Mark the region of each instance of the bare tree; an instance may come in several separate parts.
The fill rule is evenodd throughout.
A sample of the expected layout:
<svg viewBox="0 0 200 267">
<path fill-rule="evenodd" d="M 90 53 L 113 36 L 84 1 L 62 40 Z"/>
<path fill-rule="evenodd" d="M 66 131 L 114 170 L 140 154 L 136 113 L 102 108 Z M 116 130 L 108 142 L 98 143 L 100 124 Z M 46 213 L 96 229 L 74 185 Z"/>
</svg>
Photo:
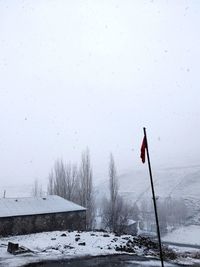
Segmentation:
<svg viewBox="0 0 200 267">
<path fill-rule="evenodd" d="M 110 196 L 111 220 L 111 228 L 114 232 L 116 230 L 117 214 L 117 205 L 118 191 L 119 187 L 118 182 L 116 169 L 114 159 L 112 154 L 110 154 L 109 171 L 109 182 Z"/>
<path fill-rule="evenodd" d="M 54 193 L 54 175 L 53 171 L 51 171 L 48 178 L 48 182 L 47 191 L 49 195 L 53 195 Z"/>
<path fill-rule="evenodd" d="M 152 232 L 155 228 L 155 218 L 153 206 L 153 202 L 151 201 L 147 201 L 147 199 L 143 199 L 141 202 L 141 208 L 140 206 L 141 213 L 142 224 L 141 222 L 142 231 L 143 230 Z"/>
<path fill-rule="evenodd" d="M 124 199 L 120 196 L 118 196 L 117 199 L 117 201 L 115 213 L 116 220 L 115 227 L 115 232 L 120 233 L 126 233 L 126 228 L 127 230 L 128 223 L 130 219 L 133 219 L 133 206 L 129 203 L 124 201 Z"/>
<path fill-rule="evenodd" d="M 101 209 L 102 217 L 102 226 L 105 228 L 118 233 L 122 233 L 126 231 L 128 225 L 129 219 L 133 220 L 135 219 L 133 218 L 138 219 L 139 214 L 139 210 L 137 206 L 135 204 L 135 206 L 130 203 L 126 202 L 119 194 L 119 186 L 118 182 L 117 173 L 114 160 L 112 153 L 110 156 L 109 167 L 109 189 L 110 197 L 109 199 L 105 197 L 102 201 L 102 211 Z"/>
<path fill-rule="evenodd" d="M 65 165 L 62 160 L 57 160 L 54 165 L 54 167 L 50 175 L 50 180 L 53 179 L 53 193 L 60 196 L 64 198 L 66 198 L 66 183 L 65 185 L 66 174 Z"/>
<path fill-rule="evenodd" d="M 60 196 L 71 201 L 77 202 L 81 202 L 79 201 L 80 197 L 79 196 L 80 194 L 78 182 L 78 176 L 77 167 L 74 163 L 72 166 L 70 162 L 66 165 L 62 160 L 57 160 L 54 165 L 54 167 L 51 171 L 48 178 L 48 194 L 55 194 Z"/>
<path fill-rule="evenodd" d="M 39 183 L 37 179 L 35 179 L 34 182 L 32 190 L 32 196 L 37 197 L 39 197 L 43 195 L 42 185 L 40 184 Z"/>
<path fill-rule="evenodd" d="M 157 201 L 158 213 L 160 228 L 161 234 L 165 234 L 168 230 L 181 225 L 184 224 L 185 221 L 187 217 L 188 211 L 187 207 L 185 204 L 183 199 L 173 199 L 172 197 L 168 197 L 163 199 L 160 197 Z M 151 231 L 156 231 L 156 227 L 155 220 L 153 205 L 152 201 L 143 200 L 141 203 L 141 213 L 144 229 L 144 230 Z"/>
<path fill-rule="evenodd" d="M 71 201 L 77 201 L 77 193 L 79 196 L 78 187 L 78 174 L 77 167 L 74 163 L 74 165 L 71 165 L 69 162 L 66 166 L 66 175 L 65 180 L 66 194 L 66 198 Z"/>
<path fill-rule="evenodd" d="M 90 229 L 94 228 L 95 218 L 95 209 L 94 196 L 93 181 L 92 170 L 90 160 L 89 150 L 87 148 L 82 154 L 80 167 L 78 172 L 77 165 L 71 165 L 71 163 L 66 164 L 61 160 L 56 160 L 54 167 L 50 173 L 48 179 L 48 194 L 55 194 L 81 205 L 87 209 L 86 214 L 86 228 Z"/>
<path fill-rule="evenodd" d="M 110 154 L 109 169 L 109 191 L 110 195 L 109 199 L 105 198 L 103 199 L 102 204 L 102 223 L 103 227 L 115 232 L 120 233 L 124 232 L 128 224 L 128 220 L 133 218 L 133 214 L 134 210 L 132 206 L 128 203 L 124 201 L 124 200 L 119 194 L 119 186 L 115 164 L 114 159 L 112 154 Z"/>
<path fill-rule="evenodd" d="M 95 213 L 94 200 L 94 194 L 92 174 L 92 170 L 90 160 L 89 150 L 87 148 L 86 151 L 82 153 L 81 164 L 79 172 L 80 186 L 80 204 L 85 207 L 87 208 L 86 215 L 86 228 L 91 230 L 94 226 Z"/>
<path fill-rule="evenodd" d="M 119 195 L 118 195 L 116 200 L 115 215 L 114 213 L 115 219 L 115 223 L 113 227 L 113 223 L 112 208 L 111 202 L 109 199 L 105 198 L 103 199 L 102 204 L 102 224 L 103 228 L 111 230 L 119 234 L 124 233 L 126 233 L 129 220 L 133 220 L 134 214 L 134 207 L 129 203 L 124 201 L 124 199 Z"/>
</svg>

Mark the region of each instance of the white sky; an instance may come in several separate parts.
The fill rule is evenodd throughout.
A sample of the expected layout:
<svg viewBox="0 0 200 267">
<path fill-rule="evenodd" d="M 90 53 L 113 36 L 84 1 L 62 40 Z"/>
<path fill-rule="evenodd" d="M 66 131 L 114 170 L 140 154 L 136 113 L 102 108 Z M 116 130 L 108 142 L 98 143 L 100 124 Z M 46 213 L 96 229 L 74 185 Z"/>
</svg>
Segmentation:
<svg viewBox="0 0 200 267">
<path fill-rule="evenodd" d="M 143 135 L 142 127 L 146 125 L 153 167 L 198 164 L 200 160 L 200 128 L 199 93 L 200 37 L 199 33 L 200 19 L 200 1 L 173 0 L 169 1 L 117 0 L 92 0 L 16 1 L 0 0 L 0 7 L 0 163 L 0 183 L 30 183 L 36 178 L 40 180 L 46 179 L 51 168 L 58 157 L 67 161 L 78 162 L 82 151 L 88 146 L 90 150 L 95 180 L 106 179 L 109 154 L 112 150 L 119 173 L 138 168 L 146 168 L 139 162 L 140 146 Z"/>
</svg>

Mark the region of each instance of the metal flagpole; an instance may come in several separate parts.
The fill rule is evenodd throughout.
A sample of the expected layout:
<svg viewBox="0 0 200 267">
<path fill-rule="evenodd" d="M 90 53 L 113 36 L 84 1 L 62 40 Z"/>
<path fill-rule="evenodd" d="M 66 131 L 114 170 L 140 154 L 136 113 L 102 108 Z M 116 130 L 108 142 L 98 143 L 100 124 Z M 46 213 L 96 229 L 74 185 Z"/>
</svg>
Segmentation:
<svg viewBox="0 0 200 267">
<path fill-rule="evenodd" d="M 150 158 L 149 155 L 148 144 L 146 132 L 146 128 L 144 126 L 143 130 L 144 132 L 144 136 L 146 143 L 146 147 L 148 163 L 150 179 L 152 191 L 153 200 L 155 215 L 157 229 L 158 243 L 159 241 L 160 254 L 161 266 L 164 267 L 163 255 L 162 250 L 161 238 L 160 233 L 159 223 L 157 209 L 155 194 L 153 180 L 151 168 Z"/>
</svg>

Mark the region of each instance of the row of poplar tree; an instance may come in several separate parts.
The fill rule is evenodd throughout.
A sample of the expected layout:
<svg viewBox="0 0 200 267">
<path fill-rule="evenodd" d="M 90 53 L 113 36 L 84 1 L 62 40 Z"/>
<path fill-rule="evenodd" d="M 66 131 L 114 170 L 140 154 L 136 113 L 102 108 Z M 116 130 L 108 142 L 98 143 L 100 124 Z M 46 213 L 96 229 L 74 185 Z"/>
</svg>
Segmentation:
<svg viewBox="0 0 200 267">
<path fill-rule="evenodd" d="M 108 187 L 109 190 L 104 190 L 109 192 L 108 196 L 101 194 L 103 199 L 96 201 L 96 194 L 93 182 L 93 176 L 89 150 L 87 149 L 82 153 L 80 165 L 68 163 L 66 163 L 62 160 L 57 160 L 48 176 L 47 194 L 54 195 L 58 195 L 68 200 L 76 203 L 86 208 L 86 229 L 93 229 L 97 226 L 105 229 L 119 233 L 123 233 L 126 227 L 131 220 L 140 221 L 140 228 L 150 232 L 155 231 L 155 221 L 152 201 L 144 199 L 139 203 L 139 207 L 133 203 L 125 201 L 119 193 L 119 186 L 116 168 L 113 156 L 111 153 L 108 166 L 108 176 L 109 180 Z M 183 224 L 188 216 L 188 210 L 183 200 L 181 199 L 173 199 L 169 197 L 163 199 L 159 199 L 157 203 L 160 221 L 161 234 L 167 233 L 168 228 L 173 228 Z M 37 196 L 41 196 L 44 194 L 42 189 L 37 180 L 35 180 L 32 195 Z M 100 223 L 96 224 L 97 218 L 100 218 Z"/>
<path fill-rule="evenodd" d="M 66 163 L 62 160 L 57 160 L 54 165 L 49 175 L 48 180 L 47 193 L 51 195 L 58 195 L 70 201 L 72 201 L 86 208 L 86 229 L 94 229 L 96 225 L 97 209 L 101 219 L 101 227 L 116 232 L 123 232 L 123 228 L 127 223 L 130 218 L 137 216 L 137 207 L 131 205 L 125 202 L 119 194 L 119 187 L 116 168 L 113 156 L 111 153 L 110 156 L 108 169 L 109 181 L 109 196 L 103 198 L 100 207 L 96 204 L 95 193 L 93 182 L 93 175 L 90 157 L 89 149 L 87 149 L 82 153 L 80 165 L 68 163 Z M 35 197 L 43 194 L 42 189 L 36 180 L 34 184 L 32 193 Z"/>
</svg>

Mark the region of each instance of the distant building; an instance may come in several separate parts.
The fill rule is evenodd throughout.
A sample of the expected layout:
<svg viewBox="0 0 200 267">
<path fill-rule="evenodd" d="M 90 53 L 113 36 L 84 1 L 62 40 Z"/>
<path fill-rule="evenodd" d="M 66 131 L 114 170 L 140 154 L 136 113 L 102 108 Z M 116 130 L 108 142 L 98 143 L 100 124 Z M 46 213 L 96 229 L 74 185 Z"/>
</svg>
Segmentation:
<svg viewBox="0 0 200 267">
<path fill-rule="evenodd" d="M 124 232 L 124 233 L 132 235 L 137 235 L 138 233 L 138 223 L 140 222 L 136 221 L 133 221 L 135 220 L 128 219 L 127 223 L 123 226 Z"/>
<path fill-rule="evenodd" d="M 86 209 L 74 203 L 55 195 L 51 195 L 46 197 L 38 197 L 16 198 L 0 198 L 0 236 L 16 235 L 21 234 L 25 234 L 48 231 L 61 230 L 85 230 L 86 224 Z"/>
</svg>

